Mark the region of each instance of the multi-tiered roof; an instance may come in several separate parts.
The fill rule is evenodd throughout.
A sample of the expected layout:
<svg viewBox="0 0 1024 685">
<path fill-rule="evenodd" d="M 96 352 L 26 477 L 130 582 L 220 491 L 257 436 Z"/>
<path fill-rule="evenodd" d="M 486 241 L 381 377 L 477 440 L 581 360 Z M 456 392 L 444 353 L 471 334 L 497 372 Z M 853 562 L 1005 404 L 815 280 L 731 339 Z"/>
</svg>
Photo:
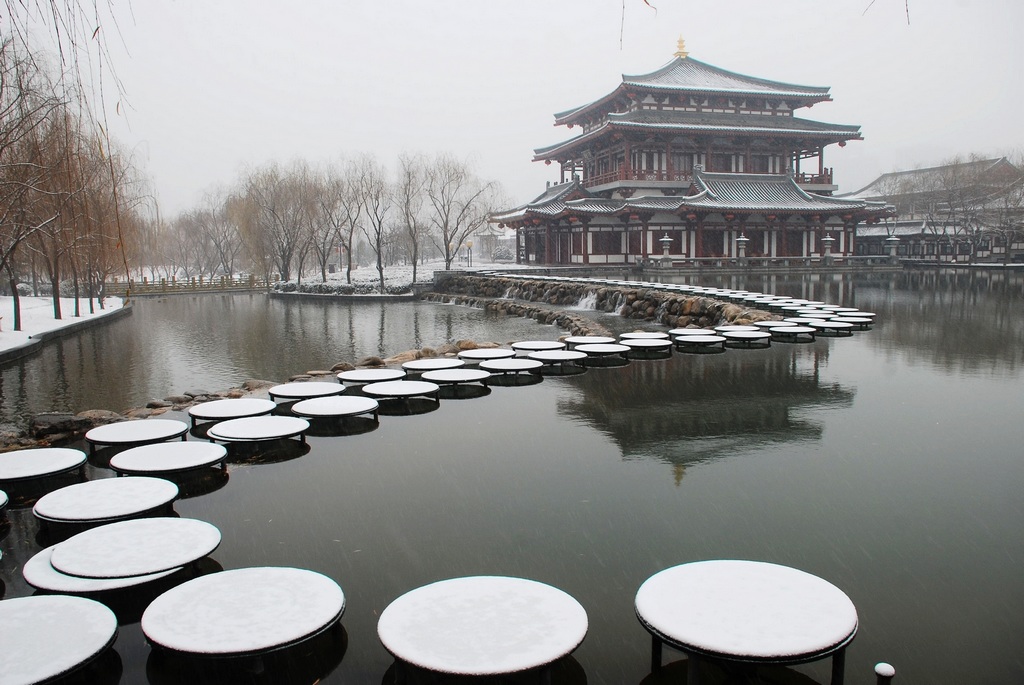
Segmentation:
<svg viewBox="0 0 1024 685">
<path fill-rule="evenodd" d="M 622 82 L 610 93 L 588 104 L 555 114 L 555 124 L 583 128 L 583 134 L 569 140 L 535 150 L 535 160 L 565 162 L 599 140 L 618 135 L 635 136 L 639 134 L 704 135 L 785 138 L 797 149 L 815 149 L 829 144 L 861 139 L 859 126 L 827 123 L 795 117 L 794 111 L 831 100 L 828 87 L 806 86 L 748 76 L 720 68 L 689 57 L 681 45 L 672 61 L 648 74 L 622 76 Z"/>
</svg>

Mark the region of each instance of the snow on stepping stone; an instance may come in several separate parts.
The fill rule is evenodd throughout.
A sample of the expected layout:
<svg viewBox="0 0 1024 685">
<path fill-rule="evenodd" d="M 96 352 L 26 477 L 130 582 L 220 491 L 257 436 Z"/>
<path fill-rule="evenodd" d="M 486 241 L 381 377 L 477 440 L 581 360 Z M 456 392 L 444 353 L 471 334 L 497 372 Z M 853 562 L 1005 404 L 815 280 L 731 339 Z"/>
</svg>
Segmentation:
<svg viewBox="0 0 1024 685">
<path fill-rule="evenodd" d="M 91 579 L 63 574 L 52 567 L 51 558 L 54 547 L 49 547 L 37 553 L 23 565 L 22 574 L 28 584 L 38 589 L 47 591 L 73 594 L 98 592 L 131 587 L 166 577 L 180 570 L 178 567 L 157 573 L 125 578 L 101 579 Z"/>
<path fill-rule="evenodd" d="M 187 518 L 156 517 L 111 523 L 82 532 L 55 546 L 50 562 L 56 570 L 64 574 L 88 578 L 124 578 L 156 573 L 192 563 L 214 551 L 220 545 L 221 533 L 215 526 L 204 521 Z"/>
<path fill-rule="evenodd" d="M 313 418 L 321 418 L 351 416 L 363 414 L 372 414 L 374 419 L 378 419 L 379 402 L 371 398 L 358 396 L 332 396 L 306 400 L 296 403 L 292 408 L 292 412 L 298 415 Z"/>
<path fill-rule="evenodd" d="M 427 371 L 462 367 L 466 361 L 455 358 L 439 357 L 441 358 L 427 358 L 408 361 L 402 364 L 402 369 L 408 372 L 413 372 L 417 373 Z M 395 380 L 398 378 L 389 378 L 384 380 Z"/>
<path fill-rule="evenodd" d="M 46 477 L 67 472 L 82 466 L 86 460 L 86 454 L 82 451 L 76 449 L 62 448 L 36 448 L 0 453 L 0 481 L 12 481 Z"/>
<path fill-rule="evenodd" d="M 341 617 L 345 607 L 345 597 L 341 588 L 334 580 L 313 571 L 284 567 L 257 567 L 225 571 L 193 579 L 162 594 L 147 607 L 141 619 L 141 627 L 148 640 L 157 646 L 180 652 L 216 656 L 253 655 L 299 642 L 328 628 Z"/>
<path fill-rule="evenodd" d="M 404 369 L 385 369 L 358 369 L 340 372 L 337 375 L 338 380 L 343 383 L 346 382 L 360 384 L 398 380 L 406 377 L 406 371 Z"/>
<path fill-rule="evenodd" d="M 338 383 L 326 382 L 293 382 L 270 387 L 267 392 L 271 400 L 280 399 L 287 401 L 299 400 L 325 396 L 337 395 L 346 391 L 345 386 Z"/>
<path fill-rule="evenodd" d="M 644 331 L 638 331 L 634 332 L 621 333 L 620 337 L 620 341 L 631 340 L 642 340 L 646 339 L 651 340 L 667 339 L 670 337 L 668 333 L 664 332 Z"/>
<path fill-rule="evenodd" d="M 48 493 L 38 500 L 33 508 L 33 515 L 44 521 L 58 523 L 87 523 L 108 522 L 136 516 L 159 508 L 173 501 L 178 495 L 179 489 L 176 484 L 164 478 L 140 477 L 108 478 L 70 485 Z"/>
<path fill-rule="evenodd" d="M 515 350 L 503 348 L 478 348 L 460 351 L 457 356 L 467 362 L 476 362 L 484 360 L 512 357 L 516 354 Z"/>
<path fill-rule="evenodd" d="M 94 449 L 96 445 L 127 445 L 160 442 L 183 436 L 187 433 L 189 426 L 184 422 L 168 419 L 148 419 L 140 420 L 126 421 L 99 426 L 88 431 L 85 435 L 86 441 L 90 443 L 90 448 Z"/>
<path fill-rule="evenodd" d="M 802 656 L 827 655 L 848 643 L 856 633 L 858 622 L 855 607 L 846 594 L 826 580 L 793 568 L 763 562 L 734 560 L 715 560 L 685 564 L 664 570 L 652 576 L 640 586 L 635 599 L 636 613 L 646 629 L 684 650 L 691 648 L 702 653 L 734 658 L 785 662 Z"/>
<path fill-rule="evenodd" d="M 309 421 L 300 418 L 284 416 L 262 416 L 246 418 L 233 419 L 215 424 L 207 431 L 207 437 L 212 440 L 218 440 L 228 442 L 251 442 L 289 438 L 297 435 L 305 443 L 304 433 L 309 429 Z"/>
<path fill-rule="evenodd" d="M 479 676 L 515 673 L 550 664 L 574 651 L 585 637 L 588 627 L 587 613 L 577 600 L 561 590 L 539 582 L 520 578 L 493 576 L 476 576 L 445 580 L 415 589 L 394 600 L 381 614 L 378 624 L 378 636 L 387 650 L 401 660 L 430 671 Z"/>
<path fill-rule="evenodd" d="M 547 340 L 528 340 L 515 342 L 510 345 L 512 349 L 518 352 L 526 352 L 548 350 L 554 350 L 563 349 L 567 346 L 564 342 Z"/>
<path fill-rule="evenodd" d="M 174 442 L 172 443 L 159 443 L 131 448 L 120 453 L 111 458 L 110 463 L 111 468 L 120 473 L 171 473 L 187 471 L 206 467 L 223 462 L 228 450 L 222 445 L 204 442 Z"/>
<path fill-rule="evenodd" d="M 366 384 L 362 389 L 365 394 L 385 399 L 396 399 L 420 396 L 430 396 L 437 399 L 439 387 L 435 382 L 420 381 L 396 380 Z"/>
<path fill-rule="evenodd" d="M 117 635 L 117 620 L 113 612 L 101 603 L 86 598 L 58 595 L 40 595 L 0 601 L 0 644 L 3 650 L 0 683 L 11 685 L 43 682 L 69 673 L 91 661 L 111 645 Z"/>
<path fill-rule="evenodd" d="M 199 420 L 216 421 L 270 414 L 277 406 L 273 400 L 257 398 L 236 398 L 215 400 L 195 405 L 187 411 L 194 427 Z"/>
</svg>

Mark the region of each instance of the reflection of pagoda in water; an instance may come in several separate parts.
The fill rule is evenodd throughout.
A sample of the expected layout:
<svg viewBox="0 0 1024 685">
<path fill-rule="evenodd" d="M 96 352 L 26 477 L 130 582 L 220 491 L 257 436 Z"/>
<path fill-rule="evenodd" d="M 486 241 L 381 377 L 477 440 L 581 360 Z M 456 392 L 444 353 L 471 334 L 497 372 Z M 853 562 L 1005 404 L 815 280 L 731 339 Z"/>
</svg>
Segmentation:
<svg viewBox="0 0 1024 685">
<path fill-rule="evenodd" d="M 634 361 L 622 368 L 593 370 L 572 379 L 581 391 L 577 399 L 560 401 L 559 412 L 584 421 L 610 436 L 619 446 L 625 459 L 653 458 L 680 466 L 728 455 L 755 445 L 819 439 L 822 428 L 818 423 L 798 416 L 801 410 L 851 405 L 854 392 L 834 383 L 821 383 L 818 366 L 827 359 L 828 347 L 814 345 L 773 349 L 768 355 L 738 350 L 719 355 L 697 356 L 676 354 L 668 361 Z"/>
</svg>

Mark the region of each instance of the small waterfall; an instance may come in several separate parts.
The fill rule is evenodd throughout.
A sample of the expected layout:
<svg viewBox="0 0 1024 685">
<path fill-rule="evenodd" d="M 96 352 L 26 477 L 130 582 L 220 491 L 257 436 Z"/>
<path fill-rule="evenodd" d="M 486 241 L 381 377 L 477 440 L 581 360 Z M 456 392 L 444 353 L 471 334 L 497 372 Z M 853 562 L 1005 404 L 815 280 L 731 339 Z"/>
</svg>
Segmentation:
<svg viewBox="0 0 1024 685">
<path fill-rule="evenodd" d="M 620 291 L 615 291 L 614 297 L 610 299 L 610 306 L 606 307 L 606 311 L 618 313 L 620 310 L 623 303 L 624 297 L 623 293 Z"/>
<path fill-rule="evenodd" d="M 573 307 L 574 309 L 587 310 L 592 310 L 596 311 L 597 307 L 597 290 L 587 290 L 584 294 Z"/>
</svg>

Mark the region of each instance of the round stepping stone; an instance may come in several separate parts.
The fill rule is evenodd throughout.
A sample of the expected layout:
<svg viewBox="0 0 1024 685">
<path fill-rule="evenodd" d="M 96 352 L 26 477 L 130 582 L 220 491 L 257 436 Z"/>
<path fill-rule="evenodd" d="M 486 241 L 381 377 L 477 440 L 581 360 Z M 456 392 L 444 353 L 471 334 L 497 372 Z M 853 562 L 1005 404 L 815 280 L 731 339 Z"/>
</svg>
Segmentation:
<svg viewBox="0 0 1024 685">
<path fill-rule="evenodd" d="M 281 439 L 299 436 L 304 440 L 304 434 L 309 428 L 309 422 L 301 418 L 285 416 L 263 416 L 235 419 L 217 423 L 207 431 L 207 438 L 228 442 L 252 442 Z"/>
<path fill-rule="evenodd" d="M 237 398 L 216 400 L 195 405 L 189 408 L 188 413 L 194 426 L 199 420 L 215 421 L 263 415 L 271 413 L 276 407 L 276 403 L 269 399 L 253 398 Z"/>
<path fill-rule="evenodd" d="M 348 416 L 353 416 L 372 413 L 377 418 L 379 403 L 372 398 L 357 396 L 333 396 L 306 400 L 299 402 L 292 406 L 292 412 L 301 416 L 312 418 L 324 418 Z"/>
<path fill-rule="evenodd" d="M 70 485 L 48 493 L 38 500 L 33 508 L 34 515 L 41 520 L 53 523 L 103 523 L 129 518 L 157 509 L 170 503 L 178 496 L 179 488 L 174 482 L 159 478 L 136 476 L 120 478 L 108 478 Z"/>
<path fill-rule="evenodd" d="M 673 344 L 672 340 L 665 338 L 641 338 L 639 339 L 624 339 L 619 343 L 626 346 L 632 350 L 641 351 L 651 351 L 670 350 Z"/>
<path fill-rule="evenodd" d="M 159 443 L 131 448 L 120 453 L 111 458 L 109 466 L 119 473 L 140 474 L 165 474 L 178 473 L 207 467 L 223 462 L 228 450 L 222 445 L 206 442 L 177 442 L 175 443 Z"/>
<path fill-rule="evenodd" d="M 539 368 L 543 366 L 543 362 L 536 359 L 524 358 L 505 358 L 507 359 L 488 360 L 482 361 L 479 365 L 480 369 L 493 373 L 518 373 L 524 371 L 530 371 Z"/>
<path fill-rule="evenodd" d="M 629 351 L 629 347 L 625 345 L 617 343 L 592 343 L 588 344 L 575 345 L 574 351 L 585 353 L 588 356 L 598 357 L 625 353 Z"/>
<path fill-rule="evenodd" d="M 845 336 L 849 336 L 855 328 L 854 323 L 842 322 L 838 322 L 834 320 L 824 320 L 808 323 L 807 325 L 821 331 L 830 332 L 836 335 Z"/>
<path fill-rule="evenodd" d="M 626 340 L 633 340 L 652 339 L 656 340 L 661 339 L 669 339 L 670 335 L 665 332 L 643 331 L 638 331 L 636 332 L 632 332 L 624 333 L 619 336 L 620 342 L 624 342 Z"/>
<path fill-rule="evenodd" d="M 523 341 L 515 342 L 510 345 L 513 350 L 525 352 L 565 349 L 566 343 L 560 341 L 540 340 L 532 340 L 530 341 Z"/>
<path fill-rule="evenodd" d="M 546 365 L 552 365 L 583 360 L 588 356 L 585 352 L 574 350 L 552 350 L 546 351 L 531 352 L 527 356 L 528 358 L 539 361 Z"/>
<path fill-rule="evenodd" d="M 335 623 L 344 613 L 345 597 L 340 585 L 328 577 L 310 570 L 282 567 L 257 567 L 224 571 L 195 578 L 161 594 L 148 606 L 141 618 L 141 627 L 147 639 L 157 646 L 183 653 L 217 656 L 254 655 L 298 643 L 321 632 Z"/>
<path fill-rule="evenodd" d="M 56 570 L 64 574 L 88 578 L 124 578 L 157 573 L 192 563 L 214 551 L 221 542 L 221 533 L 214 525 L 196 519 L 160 517 L 128 520 L 108 524 L 82 532 L 55 546 L 51 558 L 51 563 Z"/>
<path fill-rule="evenodd" d="M 51 558 L 55 546 L 42 550 L 29 559 L 22 568 L 22 574 L 28 584 L 38 589 L 53 592 L 77 594 L 82 593 L 100 592 L 131 587 L 166 577 L 178 571 L 181 567 L 173 568 L 157 573 L 125 578 L 101 579 L 89 579 L 63 574 L 52 567 Z"/>
<path fill-rule="evenodd" d="M 683 352 L 705 352 L 714 351 L 719 352 L 723 351 L 726 340 L 725 336 L 714 334 L 716 335 L 694 335 L 676 336 L 675 341 L 677 349 Z"/>
<path fill-rule="evenodd" d="M 571 346 L 583 344 L 606 344 L 615 343 L 617 339 L 607 336 L 568 336 L 562 340 L 568 345 Z"/>
<path fill-rule="evenodd" d="M 487 370 L 475 369 L 458 368 L 456 369 L 446 369 L 427 372 L 422 374 L 422 380 L 438 384 L 457 384 L 478 382 L 486 380 L 491 374 Z"/>
<path fill-rule="evenodd" d="M 362 388 L 365 394 L 381 398 L 407 398 L 421 396 L 431 396 L 436 398 L 440 387 L 435 383 L 424 381 L 397 380 L 367 384 Z"/>
<path fill-rule="evenodd" d="M 745 332 L 757 331 L 759 327 L 752 325 L 743 325 L 727 324 L 714 327 L 714 329 L 717 333 L 722 334 L 726 332 Z"/>
<path fill-rule="evenodd" d="M 714 329 L 688 328 L 679 328 L 668 331 L 669 335 L 674 338 L 679 336 L 704 335 L 715 335 Z"/>
<path fill-rule="evenodd" d="M 458 675 L 489 676 L 521 672 L 549 664 L 574 651 L 585 637 L 588 627 L 586 611 L 572 596 L 552 586 L 526 579 L 490 576 L 475 576 L 441 581 L 415 589 L 397 598 L 383 610 L 378 623 L 378 636 L 386 649 L 401 660 L 427 670 Z"/>
<path fill-rule="evenodd" d="M 480 348 L 476 349 L 464 350 L 458 353 L 458 357 L 466 361 L 478 361 L 503 358 L 515 356 L 515 350 L 502 348 Z"/>
<path fill-rule="evenodd" d="M 867 330 L 873 322 L 873 319 L 868 317 L 852 316 L 843 315 L 835 318 L 830 321 L 852 324 L 855 330 Z"/>
<path fill-rule="evenodd" d="M 0 481 L 16 481 L 47 477 L 71 471 L 80 467 L 84 464 L 87 458 L 86 454 L 81 450 L 65 448 L 34 448 L 0 453 Z"/>
<path fill-rule="evenodd" d="M 143 420 L 132 420 L 108 424 L 91 429 L 85 435 L 86 440 L 91 446 L 100 445 L 137 445 L 141 444 L 166 441 L 183 436 L 188 432 L 189 425 L 181 421 L 166 419 L 147 419 Z"/>
<path fill-rule="evenodd" d="M 405 377 L 406 373 L 404 369 L 393 369 L 382 368 L 378 369 L 356 369 L 342 372 L 337 375 L 338 381 L 358 384 L 362 384 L 395 380 Z"/>
<path fill-rule="evenodd" d="M 647 630 L 677 646 L 699 650 L 726 659 L 734 658 L 744 661 L 784 661 L 787 656 L 797 661 L 832 653 L 852 640 L 858 628 L 857 611 L 848 596 L 826 580 L 796 569 L 763 562 L 735 560 L 716 560 L 689 563 L 667 569 L 648 578 L 640 587 L 635 598 L 636 615 Z"/>
<path fill-rule="evenodd" d="M 464 360 L 456 358 L 440 357 L 442 358 L 430 358 L 413 360 L 402 364 L 402 368 L 406 371 L 420 373 L 420 372 L 461 367 L 465 364 Z M 387 378 L 382 380 L 397 380 L 397 378 Z"/>
<path fill-rule="evenodd" d="M 816 333 L 818 329 L 808 326 L 794 325 L 787 327 L 778 327 L 771 329 L 772 339 L 784 342 L 795 342 L 803 340 L 813 341 Z"/>
<path fill-rule="evenodd" d="M 0 601 L 0 642 L 3 646 L 3 663 L 0 667 L 0 682 L 13 684 L 45 682 L 70 673 L 93 660 L 112 644 L 117 634 L 117 619 L 113 612 L 101 603 L 85 598 L 61 595 L 40 595 Z"/>
<path fill-rule="evenodd" d="M 724 331 L 720 334 L 726 338 L 727 345 L 747 347 L 765 347 L 770 345 L 772 333 L 767 331 L 757 330 L 756 327 L 754 331 L 746 330 L 730 330 Z"/>
<path fill-rule="evenodd" d="M 294 382 L 274 386 L 268 389 L 268 394 L 271 399 L 279 398 L 288 401 L 307 399 L 317 397 L 336 395 L 345 392 L 345 386 L 339 383 L 323 382 Z"/>
</svg>

